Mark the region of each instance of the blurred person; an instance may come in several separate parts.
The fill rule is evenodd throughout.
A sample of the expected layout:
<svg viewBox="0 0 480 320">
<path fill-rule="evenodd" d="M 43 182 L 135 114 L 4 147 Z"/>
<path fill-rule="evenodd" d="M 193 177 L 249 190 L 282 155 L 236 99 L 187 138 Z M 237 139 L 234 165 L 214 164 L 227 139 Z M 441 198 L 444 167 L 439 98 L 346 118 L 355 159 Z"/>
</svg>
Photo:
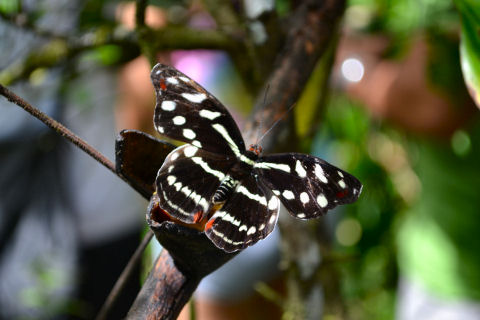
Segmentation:
<svg viewBox="0 0 480 320">
<path fill-rule="evenodd" d="M 381 55 L 388 46 L 388 41 L 381 36 L 347 36 L 341 41 L 337 58 L 341 63 L 352 57 L 362 64 L 361 77 L 345 82 L 346 92 L 353 98 L 362 102 L 376 118 L 386 120 L 396 127 L 408 132 L 415 147 L 413 163 L 421 184 L 417 200 L 409 209 L 397 235 L 398 259 L 400 274 L 396 318 L 400 320 L 431 319 L 480 319 L 480 238 L 476 235 L 480 227 L 480 202 L 477 197 L 480 186 L 480 121 L 478 112 L 469 96 L 462 80 L 458 55 L 458 42 L 453 41 L 453 49 L 457 54 L 456 60 L 439 61 L 437 56 L 443 56 L 434 50 L 429 37 L 425 35 L 416 37 L 412 40 L 407 55 L 400 61 L 381 59 Z M 440 75 L 435 84 L 432 80 L 432 74 Z M 438 83 L 451 85 L 442 88 Z M 437 64 L 431 64 L 436 57 Z"/>
</svg>

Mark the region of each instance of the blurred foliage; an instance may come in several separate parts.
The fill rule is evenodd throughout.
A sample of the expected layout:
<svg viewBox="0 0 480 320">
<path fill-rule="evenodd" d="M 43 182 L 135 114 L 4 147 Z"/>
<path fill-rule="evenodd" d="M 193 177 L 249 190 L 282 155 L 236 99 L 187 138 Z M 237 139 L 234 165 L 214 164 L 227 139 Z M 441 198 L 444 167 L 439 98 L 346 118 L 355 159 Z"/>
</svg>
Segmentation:
<svg viewBox="0 0 480 320">
<path fill-rule="evenodd" d="M 6 13 L 6 14 L 10 14 L 17 13 L 18 12 L 20 8 L 20 4 L 19 1 L 15 0 L 4 0 L 0 1 L 0 11 Z"/>
<path fill-rule="evenodd" d="M 414 203 L 420 189 L 419 181 L 412 168 L 415 161 L 415 146 L 407 136 L 371 118 L 360 105 L 339 92 L 333 91 L 329 95 L 313 145 L 312 153 L 328 159 L 351 172 L 365 184 L 362 195 L 356 204 L 344 207 L 333 227 L 336 243 L 334 250 L 341 256 L 351 257 L 351 262 L 337 264 L 341 273 L 342 295 L 348 316 L 353 319 L 394 319 L 396 290 L 398 278 L 395 237 L 404 212 Z M 383 56 L 390 58 L 401 58 L 411 47 L 413 39 L 419 35 L 424 35 L 429 45 L 427 75 L 434 88 L 452 101 L 458 101 L 465 86 L 461 74 L 458 33 L 460 25 L 457 11 L 451 0 L 350 0 L 345 19 L 348 27 L 360 32 L 385 35 L 392 41 Z M 296 125 L 299 136 L 303 136 L 312 122 L 311 113 L 303 104 L 320 104 L 323 93 L 322 67 L 320 62 L 296 109 Z M 469 7 L 476 1 L 472 1 L 462 7 L 468 12 L 468 17 L 462 17 L 462 37 L 466 37 L 465 32 L 471 32 L 469 42 L 462 39 L 462 53 L 462 64 L 466 62 L 465 53 L 472 53 L 470 69 L 478 68 L 478 40 L 478 12 Z M 460 129 L 451 138 L 452 149 L 459 155 L 466 153 L 470 145 L 468 135 Z M 308 88 L 316 87 L 316 91 Z"/>
<path fill-rule="evenodd" d="M 353 173 L 364 185 L 361 198 L 356 204 L 342 208 L 333 227 L 336 243 L 334 251 L 341 255 L 351 257 L 349 262 L 338 263 L 337 267 L 340 269 L 343 301 L 351 317 L 355 319 L 389 319 L 393 318 L 397 271 L 395 257 L 394 234 L 395 222 L 404 204 L 392 180 L 393 178 L 378 159 L 378 139 L 384 143 L 396 143 L 387 131 L 372 121 L 364 109 L 340 93 L 333 93 L 330 99 L 321 124 L 321 128 L 315 139 L 313 153 L 328 159 Z"/>
<path fill-rule="evenodd" d="M 480 29 L 480 2 L 469 0 L 456 0 L 455 2 L 462 18 L 461 37 L 461 44 L 460 48 L 462 67 L 465 79 L 471 95 L 479 108 L 480 108 Z"/>
</svg>

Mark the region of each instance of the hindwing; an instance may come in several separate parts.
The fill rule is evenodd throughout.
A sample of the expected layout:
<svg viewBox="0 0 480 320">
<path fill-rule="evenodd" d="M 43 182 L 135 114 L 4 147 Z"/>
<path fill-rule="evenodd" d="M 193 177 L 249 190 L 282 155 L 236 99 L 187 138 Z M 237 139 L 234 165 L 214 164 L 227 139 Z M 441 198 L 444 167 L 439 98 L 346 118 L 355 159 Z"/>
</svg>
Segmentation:
<svg viewBox="0 0 480 320">
<path fill-rule="evenodd" d="M 269 188 L 261 184 L 253 176 L 249 176 L 237 184 L 231 195 L 222 208 L 217 211 L 207 223 L 205 230 L 206 234 L 216 246 L 228 252 L 240 250 L 252 245 L 269 235 L 273 230 L 277 222 L 279 210 L 279 201 Z"/>
<path fill-rule="evenodd" d="M 259 180 L 272 189 L 273 193 L 277 196 L 292 215 L 298 218 L 305 219 L 313 218 L 325 214 L 328 210 L 333 208 L 337 205 L 351 203 L 357 200 L 362 188 L 361 184 L 355 177 L 319 158 L 308 155 L 296 153 L 287 153 L 269 155 L 259 158 L 254 167 L 255 172 L 259 175 Z"/>
<path fill-rule="evenodd" d="M 212 198 L 233 162 L 218 155 L 207 152 L 196 147 L 187 144 L 177 148 L 168 155 L 157 176 L 156 181 L 157 192 L 160 200 L 160 207 L 175 218 L 186 223 L 197 223 L 208 214 L 213 204 Z"/>
</svg>

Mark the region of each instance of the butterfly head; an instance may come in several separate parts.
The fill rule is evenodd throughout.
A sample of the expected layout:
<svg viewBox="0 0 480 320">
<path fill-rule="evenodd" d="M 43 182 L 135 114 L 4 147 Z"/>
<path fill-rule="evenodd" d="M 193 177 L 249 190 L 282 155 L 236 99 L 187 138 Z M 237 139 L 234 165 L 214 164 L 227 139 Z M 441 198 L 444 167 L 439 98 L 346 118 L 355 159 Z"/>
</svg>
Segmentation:
<svg viewBox="0 0 480 320">
<path fill-rule="evenodd" d="M 258 156 L 259 155 L 262 153 L 262 147 L 260 145 L 256 144 L 251 144 L 248 150 L 248 151 L 252 152 Z"/>
</svg>

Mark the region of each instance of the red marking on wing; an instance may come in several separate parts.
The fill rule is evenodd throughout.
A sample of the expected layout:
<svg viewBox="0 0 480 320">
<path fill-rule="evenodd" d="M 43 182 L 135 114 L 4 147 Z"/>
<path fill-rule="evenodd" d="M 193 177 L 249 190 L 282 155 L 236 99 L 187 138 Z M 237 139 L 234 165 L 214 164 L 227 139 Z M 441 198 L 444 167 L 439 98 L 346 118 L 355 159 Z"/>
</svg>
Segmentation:
<svg viewBox="0 0 480 320">
<path fill-rule="evenodd" d="M 205 231 L 211 228 L 215 220 L 216 219 L 210 219 L 205 226 Z"/>
<path fill-rule="evenodd" d="M 203 216 L 203 212 L 201 211 L 199 211 L 195 213 L 193 222 L 196 223 L 200 222 L 201 221 Z"/>
<path fill-rule="evenodd" d="M 348 193 L 348 190 L 345 189 L 345 190 L 338 192 L 336 195 L 337 198 L 341 198 L 345 197 Z"/>
<path fill-rule="evenodd" d="M 151 219 L 158 223 L 161 223 L 165 221 L 171 221 L 172 219 L 172 217 L 165 210 L 161 209 L 157 202 L 152 208 L 150 214 Z"/>
<path fill-rule="evenodd" d="M 165 82 L 165 81 L 162 77 L 160 80 L 160 86 L 161 90 L 166 90 L 167 88 Z"/>
</svg>

